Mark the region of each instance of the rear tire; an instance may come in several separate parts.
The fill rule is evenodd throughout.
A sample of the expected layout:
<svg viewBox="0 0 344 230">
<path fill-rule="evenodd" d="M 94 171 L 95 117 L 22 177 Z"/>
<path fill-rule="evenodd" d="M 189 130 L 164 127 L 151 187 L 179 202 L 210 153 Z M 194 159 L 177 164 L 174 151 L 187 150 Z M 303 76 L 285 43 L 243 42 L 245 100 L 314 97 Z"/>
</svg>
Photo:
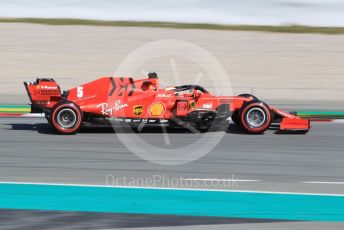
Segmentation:
<svg viewBox="0 0 344 230">
<path fill-rule="evenodd" d="M 78 132 L 81 126 L 83 120 L 83 116 L 81 111 L 79 107 L 74 103 L 72 102 L 65 101 L 55 105 L 52 111 L 50 119 L 50 123 L 53 129 L 60 134 L 74 134 Z"/>
<path fill-rule="evenodd" d="M 240 117 L 239 115 L 241 126 L 245 131 L 251 134 L 259 134 L 264 133 L 264 131 L 270 127 L 272 120 L 272 116 L 269 107 L 264 103 L 260 101 L 254 100 L 256 101 L 251 101 L 244 104 L 240 111 Z"/>
</svg>

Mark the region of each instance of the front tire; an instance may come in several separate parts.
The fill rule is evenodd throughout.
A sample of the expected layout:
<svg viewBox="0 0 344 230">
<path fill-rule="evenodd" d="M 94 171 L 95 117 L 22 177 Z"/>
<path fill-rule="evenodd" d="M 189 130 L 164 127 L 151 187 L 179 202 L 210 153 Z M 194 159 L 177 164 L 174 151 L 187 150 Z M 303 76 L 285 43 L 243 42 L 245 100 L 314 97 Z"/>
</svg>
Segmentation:
<svg viewBox="0 0 344 230">
<path fill-rule="evenodd" d="M 262 133 L 270 127 L 272 120 L 272 116 L 269 107 L 264 103 L 260 101 L 251 101 L 244 104 L 240 111 L 240 117 L 239 115 L 241 127 L 247 132 L 251 134 L 260 134 Z"/>
<path fill-rule="evenodd" d="M 240 111 L 239 110 L 235 110 L 233 113 L 231 118 L 233 122 L 236 126 L 241 127 Z M 245 93 L 246 94 L 240 94 L 237 96 L 242 97 L 256 101 L 259 101 L 259 99 L 255 96 L 254 95 Z"/>
<path fill-rule="evenodd" d="M 60 134 L 74 134 L 78 132 L 81 126 L 83 120 L 83 116 L 81 111 L 79 107 L 74 103 L 72 102 L 65 101 L 55 105 L 53 109 L 51 114 L 50 123 L 53 129 Z"/>
</svg>

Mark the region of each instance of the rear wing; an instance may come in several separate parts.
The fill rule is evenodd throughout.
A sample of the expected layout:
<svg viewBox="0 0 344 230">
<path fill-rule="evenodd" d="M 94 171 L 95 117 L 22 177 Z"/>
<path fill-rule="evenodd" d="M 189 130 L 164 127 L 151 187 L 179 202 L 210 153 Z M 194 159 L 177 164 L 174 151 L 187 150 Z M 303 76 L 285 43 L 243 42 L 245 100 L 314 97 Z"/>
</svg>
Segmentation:
<svg viewBox="0 0 344 230">
<path fill-rule="evenodd" d="M 58 102 L 62 99 L 61 91 L 59 86 L 54 79 L 43 79 L 37 78 L 35 82 L 28 81 L 24 82 L 24 85 L 28 94 L 30 100 L 32 104 L 32 111 L 30 112 L 43 112 L 44 109 L 49 109 L 51 108 Z"/>
</svg>

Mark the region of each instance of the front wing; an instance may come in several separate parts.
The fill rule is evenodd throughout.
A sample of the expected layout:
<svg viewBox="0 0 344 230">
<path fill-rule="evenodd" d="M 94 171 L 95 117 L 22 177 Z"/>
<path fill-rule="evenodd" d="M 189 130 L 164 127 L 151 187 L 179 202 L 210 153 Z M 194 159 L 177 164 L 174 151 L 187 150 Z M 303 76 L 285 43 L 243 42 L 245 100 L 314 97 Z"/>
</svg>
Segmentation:
<svg viewBox="0 0 344 230">
<path fill-rule="evenodd" d="M 282 131 L 309 131 L 310 127 L 311 129 L 311 124 L 309 119 L 304 119 L 296 116 L 290 113 L 288 113 L 284 111 L 274 107 L 270 107 L 270 110 L 274 113 L 279 117 L 281 117 L 281 120 L 279 129 Z"/>
</svg>

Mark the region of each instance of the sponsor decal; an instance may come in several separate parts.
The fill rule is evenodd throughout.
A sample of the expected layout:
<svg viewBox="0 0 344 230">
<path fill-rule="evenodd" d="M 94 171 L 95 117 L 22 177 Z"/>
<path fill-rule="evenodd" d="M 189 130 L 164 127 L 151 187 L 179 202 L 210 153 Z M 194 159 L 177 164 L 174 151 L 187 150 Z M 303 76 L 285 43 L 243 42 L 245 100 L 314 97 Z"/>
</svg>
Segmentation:
<svg viewBox="0 0 344 230">
<path fill-rule="evenodd" d="M 124 103 L 125 104 L 121 104 L 121 100 L 117 100 L 115 103 L 115 108 L 114 106 L 115 110 L 116 111 L 117 111 L 123 108 L 128 106 L 128 104 Z"/>
<path fill-rule="evenodd" d="M 148 110 L 151 116 L 162 116 L 166 109 L 165 106 L 165 104 L 160 102 L 155 102 L 150 105 Z"/>
<path fill-rule="evenodd" d="M 158 95 L 157 93 L 157 97 L 166 98 L 171 98 L 172 96 L 172 94 L 163 93 L 159 93 Z"/>
<path fill-rule="evenodd" d="M 60 92 L 59 91 L 57 86 L 46 86 L 36 85 L 36 86 L 33 90 L 33 95 L 38 96 L 58 96 Z"/>
<path fill-rule="evenodd" d="M 214 105 L 210 104 L 203 104 L 202 108 L 205 109 L 212 109 L 212 106 Z"/>
<path fill-rule="evenodd" d="M 34 91 L 33 95 L 38 96 L 57 96 L 61 95 L 59 93 L 59 91 L 46 91 L 38 90 L 34 90 Z"/>
<path fill-rule="evenodd" d="M 143 112 L 143 108 L 145 108 L 141 105 L 137 105 L 133 107 L 133 111 L 134 115 L 138 116 L 142 114 Z"/>
<path fill-rule="evenodd" d="M 170 121 L 167 119 L 142 119 L 120 118 L 113 118 L 113 121 L 117 122 L 134 123 L 138 123 L 151 124 L 166 124 Z"/>
<path fill-rule="evenodd" d="M 38 85 L 37 84 L 36 89 L 43 90 L 56 90 L 59 88 L 56 86 L 45 86 L 47 85 L 40 86 L 42 85 Z"/>
<path fill-rule="evenodd" d="M 109 103 L 102 103 L 96 106 L 96 108 L 101 108 L 101 114 L 104 115 L 110 116 L 113 115 L 114 112 L 119 110 L 123 108 L 129 106 L 125 103 L 123 104 L 122 105 L 121 100 L 117 100 L 115 103 L 114 107 L 111 107 L 107 104 Z"/>
<path fill-rule="evenodd" d="M 119 123 L 139 123 L 137 124 L 141 123 L 149 125 L 151 124 L 152 126 L 153 124 L 156 125 L 160 124 L 164 125 L 168 124 L 169 120 L 167 119 L 149 119 L 131 118 L 124 118 L 116 117 L 111 121 Z"/>
</svg>

